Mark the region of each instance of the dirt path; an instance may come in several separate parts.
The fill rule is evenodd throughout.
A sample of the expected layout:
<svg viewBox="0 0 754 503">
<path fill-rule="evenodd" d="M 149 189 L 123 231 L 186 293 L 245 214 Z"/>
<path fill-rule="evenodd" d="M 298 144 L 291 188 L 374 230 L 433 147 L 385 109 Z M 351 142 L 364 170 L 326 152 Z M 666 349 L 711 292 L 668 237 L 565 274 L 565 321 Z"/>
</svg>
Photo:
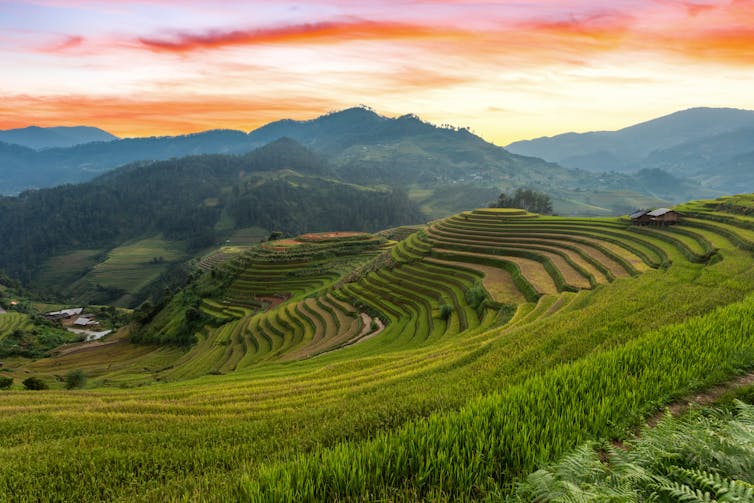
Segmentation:
<svg viewBox="0 0 754 503">
<path fill-rule="evenodd" d="M 124 338 L 119 338 L 117 339 L 111 339 L 107 341 L 97 341 L 78 343 L 75 345 L 64 347 L 54 353 L 54 357 L 59 357 L 73 354 L 75 353 L 88 352 L 100 349 L 104 347 L 120 344 L 129 344 L 128 340 Z"/>
<path fill-rule="evenodd" d="M 754 384 L 754 371 L 745 375 L 740 376 L 732 380 L 707 389 L 692 395 L 688 395 L 669 404 L 660 411 L 647 418 L 646 425 L 653 429 L 664 418 L 667 410 L 674 417 L 678 417 L 685 413 L 691 406 L 696 405 L 704 406 L 712 404 L 721 398 L 726 392 L 749 385 Z M 627 450 L 628 446 L 622 440 L 613 440 L 612 445 L 620 449 Z M 639 437 L 638 433 L 634 438 Z"/>
<path fill-rule="evenodd" d="M 670 404 L 663 410 L 655 414 L 647 419 L 647 423 L 650 427 L 654 427 L 664 417 L 666 409 L 675 417 L 679 416 L 687 411 L 693 405 L 699 405 L 703 406 L 712 404 L 723 396 L 727 392 L 735 389 L 754 384 L 754 371 L 733 380 L 713 387 L 696 394 L 684 397 Z"/>
<path fill-rule="evenodd" d="M 352 346 L 372 338 L 380 334 L 385 328 L 384 323 L 378 318 L 372 318 L 367 314 L 362 312 L 360 315 L 364 326 L 358 336 L 352 339 L 347 343 L 339 347 L 331 349 L 315 355 L 312 357 L 317 357 Z M 377 328 L 373 331 L 371 331 L 371 324 L 373 320 L 377 324 Z"/>
</svg>

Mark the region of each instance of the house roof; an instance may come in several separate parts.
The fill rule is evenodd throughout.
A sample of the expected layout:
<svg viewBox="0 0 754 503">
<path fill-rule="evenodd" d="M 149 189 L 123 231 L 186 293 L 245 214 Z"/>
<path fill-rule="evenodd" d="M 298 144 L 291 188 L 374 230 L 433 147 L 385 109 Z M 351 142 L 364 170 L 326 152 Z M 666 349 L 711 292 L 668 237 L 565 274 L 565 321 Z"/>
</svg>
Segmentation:
<svg viewBox="0 0 754 503">
<path fill-rule="evenodd" d="M 631 219 L 635 219 L 645 215 L 650 211 L 647 210 L 637 210 L 629 215 Z"/>
<path fill-rule="evenodd" d="M 649 216 L 654 217 L 661 216 L 673 211 L 673 210 L 666 208 L 659 208 L 655 210 L 648 213 Z"/>
<path fill-rule="evenodd" d="M 75 325 L 85 326 L 90 324 L 93 323 L 91 319 L 84 317 L 78 317 L 74 322 Z"/>
<path fill-rule="evenodd" d="M 75 308 L 71 309 L 68 309 L 46 313 L 46 316 L 69 316 L 78 315 L 83 312 L 83 308 Z"/>
</svg>

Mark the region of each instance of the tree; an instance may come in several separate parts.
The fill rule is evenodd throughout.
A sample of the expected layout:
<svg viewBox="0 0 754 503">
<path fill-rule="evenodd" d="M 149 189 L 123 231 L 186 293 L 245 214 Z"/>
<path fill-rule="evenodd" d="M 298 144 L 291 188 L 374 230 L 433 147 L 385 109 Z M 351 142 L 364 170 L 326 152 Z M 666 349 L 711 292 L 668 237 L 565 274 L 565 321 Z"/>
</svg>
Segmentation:
<svg viewBox="0 0 754 503">
<path fill-rule="evenodd" d="M 551 198 L 546 194 L 529 189 L 519 188 L 510 196 L 504 192 L 499 195 L 497 202 L 492 203 L 491 207 L 508 208 L 520 208 L 531 212 L 543 214 L 552 214 L 553 211 Z"/>
<path fill-rule="evenodd" d="M 70 389 L 83 388 L 86 383 L 86 376 L 83 370 L 77 369 L 78 370 L 73 370 L 67 373 L 65 377 L 65 388 Z"/>
<path fill-rule="evenodd" d="M 13 382 L 13 378 L 12 378 L 5 376 L 0 376 L 0 389 L 6 390 L 10 388 Z"/>
<path fill-rule="evenodd" d="M 44 390 L 49 389 L 48 385 L 38 377 L 31 376 L 25 379 L 22 383 L 27 390 Z"/>
</svg>

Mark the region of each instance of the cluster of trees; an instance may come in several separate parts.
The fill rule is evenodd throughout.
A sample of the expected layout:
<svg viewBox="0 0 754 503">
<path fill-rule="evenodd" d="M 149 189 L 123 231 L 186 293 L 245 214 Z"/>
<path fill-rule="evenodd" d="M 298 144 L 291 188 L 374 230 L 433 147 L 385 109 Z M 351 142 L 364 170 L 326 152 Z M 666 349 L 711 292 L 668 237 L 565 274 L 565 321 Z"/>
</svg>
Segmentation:
<svg viewBox="0 0 754 503">
<path fill-rule="evenodd" d="M 83 388 L 86 384 L 87 378 L 83 370 L 77 369 L 68 372 L 63 379 L 65 389 L 71 390 Z M 49 389 L 49 385 L 45 381 L 38 377 L 34 376 L 29 376 L 21 382 L 26 390 L 45 390 Z M 13 384 L 14 379 L 6 376 L 0 376 L 0 390 L 9 390 Z"/>
<path fill-rule="evenodd" d="M 316 178 L 300 179 L 296 177 L 273 179 L 240 192 L 239 197 L 229 202 L 227 208 L 239 227 L 256 226 L 269 229 L 275 229 L 290 235 L 297 235 L 304 232 L 349 230 L 364 231 L 374 231 L 402 224 L 423 221 L 423 216 L 417 206 L 409 200 L 405 192 L 398 190 L 369 190 Z"/>
<path fill-rule="evenodd" d="M 506 208 L 520 208 L 530 212 L 542 214 L 552 214 L 553 210 L 551 199 L 547 194 L 529 189 L 523 188 L 519 188 L 509 195 L 504 192 L 500 194 L 497 201 L 489 206 L 491 207 Z"/>
</svg>

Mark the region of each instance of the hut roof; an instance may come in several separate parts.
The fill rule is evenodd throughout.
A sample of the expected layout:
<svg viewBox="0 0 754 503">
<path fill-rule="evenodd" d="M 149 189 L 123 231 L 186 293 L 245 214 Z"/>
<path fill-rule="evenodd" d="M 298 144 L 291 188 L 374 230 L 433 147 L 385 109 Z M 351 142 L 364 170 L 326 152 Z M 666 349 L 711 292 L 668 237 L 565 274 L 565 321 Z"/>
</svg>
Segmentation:
<svg viewBox="0 0 754 503">
<path fill-rule="evenodd" d="M 74 308 L 72 309 L 68 309 L 57 311 L 45 313 L 46 316 L 70 316 L 79 315 L 83 312 L 83 308 Z"/>
<path fill-rule="evenodd" d="M 652 211 L 648 213 L 649 216 L 654 217 L 661 216 L 671 212 L 673 212 L 673 210 L 666 208 L 659 208 L 657 209 Z"/>
<path fill-rule="evenodd" d="M 649 210 L 637 210 L 629 215 L 630 218 L 632 219 L 636 219 L 649 213 Z"/>
</svg>

